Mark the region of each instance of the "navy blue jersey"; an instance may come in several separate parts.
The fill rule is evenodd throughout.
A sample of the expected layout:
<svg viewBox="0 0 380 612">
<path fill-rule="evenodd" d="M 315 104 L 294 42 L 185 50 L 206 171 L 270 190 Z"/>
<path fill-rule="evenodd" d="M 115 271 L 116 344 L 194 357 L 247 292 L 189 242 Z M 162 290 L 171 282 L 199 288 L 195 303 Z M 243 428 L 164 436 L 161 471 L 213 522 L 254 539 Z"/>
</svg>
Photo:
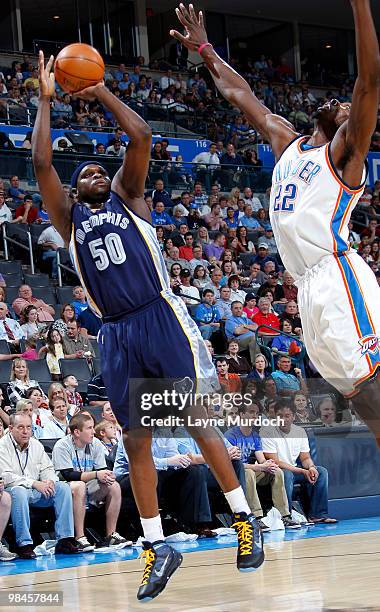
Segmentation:
<svg viewBox="0 0 380 612">
<path fill-rule="evenodd" d="M 74 204 L 72 210 L 72 236 L 70 246 L 70 253 L 92 309 L 101 317 L 117 317 L 133 311 L 155 300 L 162 292 L 170 287 L 168 275 L 156 236 L 155 227 L 131 211 L 124 202 L 115 192 L 111 192 L 110 197 L 102 208 L 95 211 L 80 203 Z"/>
</svg>

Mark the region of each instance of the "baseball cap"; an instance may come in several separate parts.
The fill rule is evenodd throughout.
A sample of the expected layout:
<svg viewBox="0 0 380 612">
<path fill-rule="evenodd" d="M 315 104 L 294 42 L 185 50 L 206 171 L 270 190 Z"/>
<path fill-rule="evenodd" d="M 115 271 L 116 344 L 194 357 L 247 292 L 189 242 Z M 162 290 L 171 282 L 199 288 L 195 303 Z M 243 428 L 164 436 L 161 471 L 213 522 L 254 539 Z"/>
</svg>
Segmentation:
<svg viewBox="0 0 380 612">
<path fill-rule="evenodd" d="M 268 277 L 277 278 L 279 277 L 277 276 L 279 276 L 277 272 L 273 271 L 272 271 L 268 273 Z"/>
<path fill-rule="evenodd" d="M 247 301 L 254 299 L 258 299 L 257 298 L 256 294 L 255 294 L 251 292 L 250 292 L 246 294 L 245 299 Z"/>
<path fill-rule="evenodd" d="M 185 268 L 180 271 L 180 277 L 187 277 L 191 276 L 191 273 L 189 269 L 188 269 Z"/>
<path fill-rule="evenodd" d="M 268 244 L 266 242 L 262 241 L 261 240 L 258 244 L 258 248 L 263 248 L 268 249 Z"/>
</svg>

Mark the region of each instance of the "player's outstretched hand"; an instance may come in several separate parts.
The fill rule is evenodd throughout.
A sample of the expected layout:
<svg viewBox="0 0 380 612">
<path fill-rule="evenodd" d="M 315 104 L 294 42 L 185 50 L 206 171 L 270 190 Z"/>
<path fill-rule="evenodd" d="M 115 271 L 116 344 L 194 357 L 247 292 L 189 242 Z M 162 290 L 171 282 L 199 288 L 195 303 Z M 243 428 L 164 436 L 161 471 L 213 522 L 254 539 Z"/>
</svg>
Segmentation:
<svg viewBox="0 0 380 612">
<path fill-rule="evenodd" d="M 55 90 L 55 83 L 54 72 L 52 72 L 52 69 L 54 61 L 54 57 L 55 56 L 51 55 L 45 69 L 45 62 L 43 50 L 39 50 L 39 88 L 40 96 L 46 96 L 50 97 L 54 94 Z"/>
<path fill-rule="evenodd" d="M 101 92 L 106 88 L 103 80 L 95 85 L 86 88 L 73 94 L 73 98 L 80 98 L 84 100 L 91 101 L 97 99 L 101 96 Z"/>
<path fill-rule="evenodd" d="M 176 13 L 179 20 L 185 29 L 186 35 L 181 34 L 175 30 L 170 30 L 170 35 L 174 37 L 190 50 L 197 50 L 202 43 L 208 42 L 206 31 L 204 27 L 203 14 L 201 10 L 197 15 L 192 4 L 189 4 L 188 10 L 182 2 L 177 9 L 176 7 Z"/>
</svg>

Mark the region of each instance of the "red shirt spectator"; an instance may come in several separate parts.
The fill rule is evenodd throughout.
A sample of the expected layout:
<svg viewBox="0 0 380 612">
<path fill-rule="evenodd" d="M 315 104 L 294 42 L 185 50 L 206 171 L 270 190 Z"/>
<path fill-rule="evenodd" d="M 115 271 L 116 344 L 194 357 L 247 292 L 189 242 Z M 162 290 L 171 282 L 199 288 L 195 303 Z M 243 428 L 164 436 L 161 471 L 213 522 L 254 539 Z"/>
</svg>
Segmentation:
<svg viewBox="0 0 380 612">
<path fill-rule="evenodd" d="M 15 215 L 15 221 L 21 223 L 26 223 L 30 224 L 36 222 L 38 214 L 38 209 L 33 206 L 33 202 L 31 196 L 25 196 L 23 204 L 17 207 Z"/>
<path fill-rule="evenodd" d="M 274 328 L 278 330 L 280 327 L 280 322 L 278 316 L 270 312 L 270 301 L 266 298 L 260 298 L 258 305 L 259 309 L 259 312 L 253 316 L 252 321 L 258 325 L 265 325 L 269 327 Z M 271 334 L 270 330 L 261 330 L 263 335 L 267 334 Z"/>
<path fill-rule="evenodd" d="M 33 297 L 32 293 L 32 289 L 27 285 L 21 285 L 19 289 L 19 297 L 14 300 L 12 306 L 17 316 L 19 317 L 24 308 L 31 304 L 37 309 L 38 317 L 38 322 L 50 322 L 54 321 L 54 317 L 55 311 L 53 307 L 47 304 L 42 300 Z"/>
<path fill-rule="evenodd" d="M 216 363 L 216 367 L 218 375 L 218 379 L 223 390 L 225 392 L 231 393 L 240 392 L 242 388 L 242 383 L 239 375 L 237 374 L 229 373 L 229 363 L 225 357 L 217 359 Z"/>
<path fill-rule="evenodd" d="M 193 237 L 191 233 L 187 232 L 185 235 L 185 245 L 179 247 L 179 257 L 188 261 L 192 260 L 193 258 Z"/>
</svg>

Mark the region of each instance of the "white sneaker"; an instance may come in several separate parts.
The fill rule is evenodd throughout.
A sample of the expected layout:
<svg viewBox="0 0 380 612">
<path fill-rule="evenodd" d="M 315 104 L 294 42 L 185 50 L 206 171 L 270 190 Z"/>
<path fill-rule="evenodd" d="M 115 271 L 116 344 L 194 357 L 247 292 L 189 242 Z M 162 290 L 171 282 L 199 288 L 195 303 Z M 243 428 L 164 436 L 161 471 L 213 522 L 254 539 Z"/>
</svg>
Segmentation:
<svg viewBox="0 0 380 612">
<path fill-rule="evenodd" d="M 76 539 L 76 541 L 81 549 L 80 552 L 90 552 L 94 551 L 95 547 L 93 544 L 92 546 L 88 540 L 87 540 L 86 536 L 82 536 L 82 537 Z"/>
<path fill-rule="evenodd" d="M 116 532 L 113 532 L 112 534 L 104 539 L 104 545 L 107 546 L 117 546 L 121 544 L 123 544 L 126 546 L 130 546 L 133 544 L 131 541 L 127 541 L 126 539 Z"/>
<path fill-rule="evenodd" d="M 13 553 L 9 551 L 5 545 L 0 542 L 0 561 L 11 561 L 17 558 L 19 556 L 15 553 Z"/>
</svg>

